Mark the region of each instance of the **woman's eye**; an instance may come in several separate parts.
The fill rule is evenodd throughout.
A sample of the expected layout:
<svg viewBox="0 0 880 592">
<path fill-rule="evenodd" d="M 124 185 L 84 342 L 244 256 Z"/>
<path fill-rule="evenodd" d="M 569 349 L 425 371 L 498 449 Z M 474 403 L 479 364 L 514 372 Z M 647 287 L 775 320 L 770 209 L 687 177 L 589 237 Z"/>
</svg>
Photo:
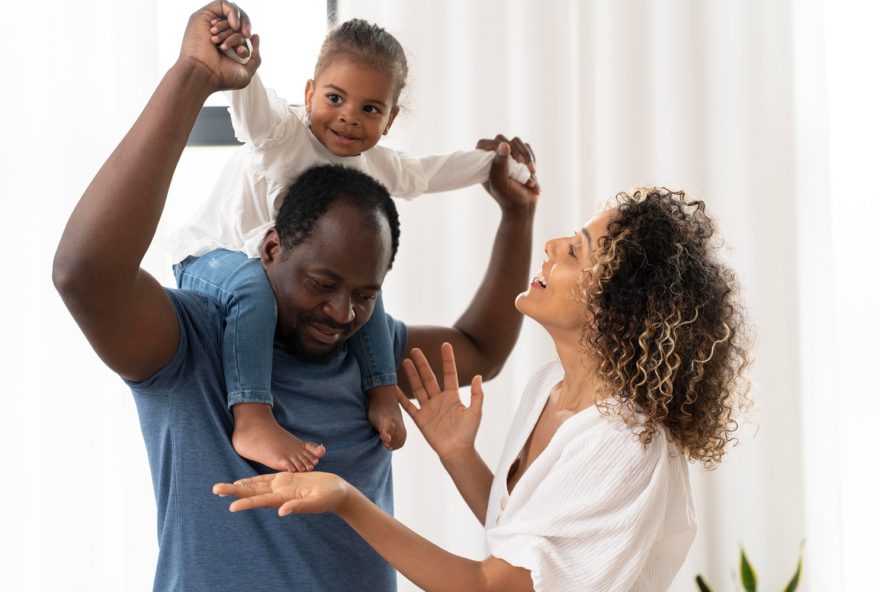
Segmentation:
<svg viewBox="0 0 880 592">
<path fill-rule="evenodd" d="M 573 244 L 569 243 L 568 248 L 569 255 L 577 257 L 576 256 Z"/>
</svg>

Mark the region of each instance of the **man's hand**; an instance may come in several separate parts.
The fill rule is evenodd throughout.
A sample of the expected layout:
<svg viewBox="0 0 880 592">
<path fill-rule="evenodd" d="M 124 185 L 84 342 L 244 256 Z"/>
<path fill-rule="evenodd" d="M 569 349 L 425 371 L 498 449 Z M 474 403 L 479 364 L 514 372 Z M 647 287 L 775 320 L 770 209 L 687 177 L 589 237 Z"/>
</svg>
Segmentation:
<svg viewBox="0 0 880 592">
<path fill-rule="evenodd" d="M 213 87 L 217 90 L 228 90 L 246 87 L 260 64 L 259 45 L 259 35 L 251 36 L 249 17 L 233 3 L 225 0 L 218 0 L 203 7 L 191 15 L 183 40 L 178 61 L 195 64 L 204 69 L 211 75 Z M 224 55 L 220 50 L 229 47 L 239 49 L 246 38 L 251 38 L 253 49 L 251 57 L 247 64 L 242 64 L 235 60 Z M 227 23 L 228 28 L 221 31 L 223 35 L 219 49 L 214 40 L 219 38 L 212 30 L 216 30 L 217 23 L 223 21 Z"/>
<path fill-rule="evenodd" d="M 510 141 L 504 135 L 497 135 L 494 140 L 482 139 L 477 144 L 478 149 L 492 151 L 496 153 L 488 181 L 484 183 L 484 187 L 500 205 L 503 210 L 514 209 L 527 206 L 534 206 L 540 192 L 540 187 L 537 182 L 527 185 L 520 184 L 508 176 L 508 156 L 512 156 L 519 162 L 526 164 L 534 175 L 535 167 L 535 159 L 534 154 L 530 146 L 517 137 Z"/>
</svg>

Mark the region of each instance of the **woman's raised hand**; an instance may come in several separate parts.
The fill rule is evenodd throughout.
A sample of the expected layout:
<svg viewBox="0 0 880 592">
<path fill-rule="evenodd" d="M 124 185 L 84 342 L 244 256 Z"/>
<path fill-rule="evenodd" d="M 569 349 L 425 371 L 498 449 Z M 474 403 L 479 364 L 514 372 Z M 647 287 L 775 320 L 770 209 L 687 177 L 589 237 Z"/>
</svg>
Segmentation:
<svg viewBox="0 0 880 592">
<path fill-rule="evenodd" d="M 230 511 L 234 512 L 259 508 L 278 508 L 279 517 L 291 514 L 308 514 L 337 511 L 349 495 L 352 486 L 335 474 L 319 472 L 299 473 L 282 472 L 273 474 L 260 475 L 230 483 L 220 483 L 213 486 L 213 493 L 222 497 L 231 496 L 239 498 L 231 504 Z"/>
<path fill-rule="evenodd" d="M 416 347 L 410 352 L 411 359 L 405 359 L 402 364 L 417 402 L 418 407 L 398 390 L 398 398 L 402 407 L 411 417 L 429 444 L 443 460 L 450 460 L 459 453 L 472 451 L 481 416 L 483 399 L 482 378 L 478 375 L 474 377 L 471 386 L 471 406 L 465 406 L 459 396 L 458 377 L 452 345 L 445 342 L 441 347 L 441 354 L 444 384 L 441 388 L 423 352 Z"/>
</svg>

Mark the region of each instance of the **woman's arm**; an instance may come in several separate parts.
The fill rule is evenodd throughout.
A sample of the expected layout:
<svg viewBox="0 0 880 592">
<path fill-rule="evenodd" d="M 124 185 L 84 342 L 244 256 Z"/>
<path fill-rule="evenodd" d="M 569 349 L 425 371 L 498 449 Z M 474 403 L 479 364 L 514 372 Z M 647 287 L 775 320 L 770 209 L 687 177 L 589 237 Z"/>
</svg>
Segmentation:
<svg viewBox="0 0 880 592">
<path fill-rule="evenodd" d="M 401 365 L 419 405 L 415 405 L 399 391 L 398 398 L 402 407 L 409 414 L 428 442 L 435 451 L 467 504 L 482 525 L 485 521 L 493 474 L 475 449 L 475 438 L 481 419 L 483 397 L 482 376 L 474 377 L 471 387 L 471 406 L 465 407 L 459 396 L 458 375 L 452 346 L 445 342 L 441 347 L 441 357 L 445 388 L 441 390 L 434 374 L 423 352 L 416 347 L 410 353 L 412 359 L 404 360 Z"/>
<path fill-rule="evenodd" d="M 527 569 L 512 566 L 504 561 L 491 556 L 480 562 L 451 554 L 415 533 L 376 506 L 358 490 L 336 475 L 318 472 L 306 473 L 282 473 L 258 476 L 231 484 L 218 484 L 213 488 L 216 495 L 241 497 L 231 505 L 230 510 L 237 511 L 278 506 L 280 515 L 334 512 L 344 520 L 389 563 L 419 587 L 429 592 L 454 591 L 495 591 L 516 592 L 533 590 L 531 574 Z"/>
</svg>

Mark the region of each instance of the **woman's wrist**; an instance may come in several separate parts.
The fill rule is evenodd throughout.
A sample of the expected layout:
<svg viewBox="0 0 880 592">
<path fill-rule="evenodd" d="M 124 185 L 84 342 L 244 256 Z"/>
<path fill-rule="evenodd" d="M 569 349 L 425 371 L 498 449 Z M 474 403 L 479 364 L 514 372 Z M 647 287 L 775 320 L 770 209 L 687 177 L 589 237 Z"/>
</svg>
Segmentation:
<svg viewBox="0 0 880 592">
<path fill-rule="evenodd" d="M 341 518 L 349 522 L 356 515 L 359 505 L 365 501 L 369 501 L 358 489 L 345 480 L 339 477 L 340 486 L 342 489 L 342 493 L 339 503 L 333 511 Z"/>
<path fill-rule="evenodd" d="M 462 466 L 479 459 L 479 456 L 473 444 L 441 452 L 438 450 L 438 456 L 442 464 L 448 468 L 451 466 Z"/>
</svg>

